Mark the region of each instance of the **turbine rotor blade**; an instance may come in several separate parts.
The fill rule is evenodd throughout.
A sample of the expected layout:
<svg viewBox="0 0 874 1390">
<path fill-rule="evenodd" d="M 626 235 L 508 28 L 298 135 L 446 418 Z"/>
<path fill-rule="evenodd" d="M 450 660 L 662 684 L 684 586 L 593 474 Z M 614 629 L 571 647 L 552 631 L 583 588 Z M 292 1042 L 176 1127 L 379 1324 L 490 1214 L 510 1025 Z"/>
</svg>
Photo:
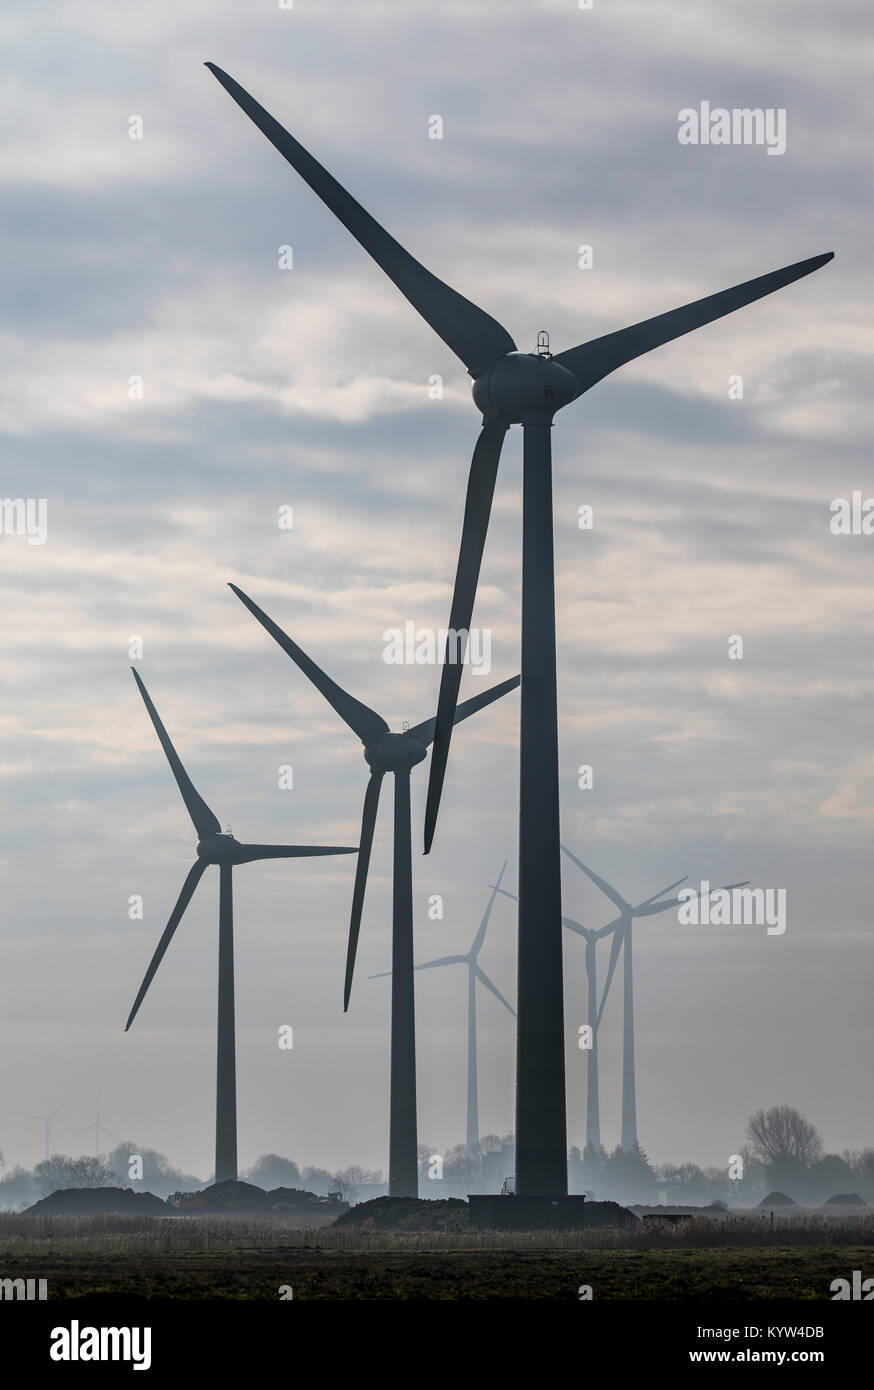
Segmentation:
<svg viewBox="0 0 874 1390">
<path fill-rule="evenodd" d="M 256 604 L 232 582 L 230 588 L 286 653 L 298 666 L 345 722 L 358 736 L 365 745 L 376 741 L 390 730 L 385 720 L 371 709 L 350 695 L 338 685 Z"/>
<path fill-rule="evenodd" d="M 830 252 L 785 267 L 626 328 L 558 353 L 554 359 L 576 376 L 579 396 L 620 366 L 662 345 L 710 323 L 806 276 L 832 260 L 834 253 Z"/>
<path fill-rule="evenodd" d="M 221 832 L 221 824 L 194 787 L 171 741 L 141 678 L 135 669 L 131 667 L 133 675 L 170 766 L 191 819 L 200 839 Z"/>
<path fill-rule="evenodd" d="M 125 1026 L 125 1032 L 129 1030 L 148 989 L 182 917 L 207 866 L 206 861 L 198 859 L 189 871 L 178 898 L 143 980 Z"/>
<path fill-rule="evenodd" d="M 453 721 L 453 727 L 519 686 L 521 682 L 521 676 L 517 675 L 457 705 Z M 408 730 L 408 734 L 427 746 L 433 741 L 437 722 L 436 716 Z"/>
<path fill-rule="evenodd" d="M 681 884 L 687 881 L 689 875 L 685 875 L 680 879 L 675 881 L 663 889 L 644 900 L 633 909 L 633 915 L 635 915 L 642 909 L 655 901 Z"/>
<path fill-rule="evenodd" d="M 675 898 L 662 903 L 657 903 L 635 910 L 634 916 L 648 916 L 679 905 L 681 899 Z M 725 885 L 716 890 L 707 891 L 730 891 L 735 888 L 747 886 L 750 881 Z M 703 890 L 699 890 L 693 897 L 700 899 L 703 895 Z M 691 901 L 690 898 L 683 901 Z"/>
<path fill-rule="evenodd" d="M 381 785 L 384 774 L 380 772 L 372 772 L 365 792 L 359 850 L 353 896 L 348 943 L 344 989 L 344 1012 L 348 1011 L 368 871 L 372 846 Z"/>
<path fill-rule="evenodd" d="M 497 883 L 493 889 L 482 919 L 474 939 L 470 954 L 471 958 L 475 961 L 483 944 L 494 901 L 500 891 L 500 884 L 507 867 L 507 861 L 505 861 L 498 877 Z"/>
<path fill-rule="evenodd" d="M 601 939 L 612 932 L 616 932 L 623 923 L 625 919 L 621 916 L 614 919 L 603 927 L 594 932 L 596 940 Z"/>
<path fill-rule="evenodd" d="M 420 970 L 455 964 L 469 964 L 471 959 L 467 956 L 461 955 L 453 955 L 441 958 L 417 965 L 413 968 Z"/>
<path fill-rule="evenodd" d="M 469 956 L 458 955 L 454 955 L 437 959 L 414 966 L 414 970 L 421 970 L 455 964 L 471 964 Z M 374 979 L 390 977 L 393 972 L 387 971 L 370 975 L 368 979 Z"/>
<path fill-rule="evenodd" d="M 249 844 L 242 844 L 234 855 L 234 864 L 241 864 L 263 860 L 321 856 L 358 853 L 357 847 L 289 846 Z"/>
<path fill-rule="evenodd" d="M 569 917 L 562 916 L 562 924 L 567 928 L 579 935 L 583 936 L 587 941 L 595 935 L 592 931 Z"/>
<path fill-rule="evenodd" d="M 496 885 L 489 885 L 490 888 L 494 889 L 501 895 L 518 902 L 518 896 L 510 891 L 502 889 Z"/>
<path fill-rule="evenodd" d="M 463 526 L 449 622 L 446 657 L 453 634 L 469 631 L 489 520 L 499 460 L 508 425 L 493 419 L 483 425 L 474 450 L 468 481 Z M 424 852 L 429 853 L 433 841 L 462 675 L 462 660 L 444 661 L 439 694 L 426 805 Z M 464 655 L 456 650 L 456 657 Z"/>
<path fill-rule="evenodd" d="M 595 1024 L 596 1031 L 600 1024 L 612 980 L 628 927 L 626 922 L 625 931 L 615 931 L 612 944 L 609 965 Z"/>
<path fill-rule="evenodd" d="M 477 978 L 483 986 L 489 990 L 508 1010 L 515 1019 L 516 1012 L 477 963 L 473 965 L 474 972 Z"/>
<path fill-rule="evenodd" d="M 624 913 L 630 906 L 613 887 L 587 867 L 587 866 L 562 843 L 561 847 L 564 852 L 614 904 Z"/>
<path fill-rule="evenodd" d="M 636 917 L 645 917 L 658 914 L 665 910 L 673 908 L 679 905 L 680 899 L 676 897 L 662 902 L 655 903 L 636 909 L 633 915 Z M 700 892 L 695 896 L 701 897 Z"/>
<path fill-rule="evenodd" d="M 235 80 L 209 61 L 206 66 L 240 107 L 388 276 L 408 301 L 464 364 L 472 377 L 476 377 L 497 358 L 517 348 L 512 338 L 496 320 L 441 281 L 417 261 L 258 103 Z"/>
</svg>

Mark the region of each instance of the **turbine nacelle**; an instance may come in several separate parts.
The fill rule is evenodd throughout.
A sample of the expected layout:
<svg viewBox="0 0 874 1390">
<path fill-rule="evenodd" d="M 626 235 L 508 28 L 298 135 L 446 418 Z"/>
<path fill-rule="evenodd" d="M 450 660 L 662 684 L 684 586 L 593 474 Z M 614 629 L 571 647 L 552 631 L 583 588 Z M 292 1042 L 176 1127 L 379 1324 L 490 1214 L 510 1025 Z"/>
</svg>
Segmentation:
<svg viewBox="0 0 874 1390">
<path fill-rule="evenodd" d="M 486 420 L 498 419 L 508 424 L 550 424 L 554 414 L 574 399 L 579 391 L 577 379 L 553 357 L 517 352 L 502 355 L 475 380 L 472 391 L 474 401 Z"/>
<path fill-rule="evenodd" d="M 198 858 L 208 864 L 233 863 L 241 845 L 232 834 L 216 833 L 199 839 L 197 846 L 197 854 Z"/>
<path fill-rule="evenodd" d="M 364 756 L 367 762 L 375 771 L 383 772 L 407 771 L 427 758 L 427 749 L 419 740 L 406 733 L 389 733 L 384 734 L 376 743 L 365 746 Z"/>
</svg>

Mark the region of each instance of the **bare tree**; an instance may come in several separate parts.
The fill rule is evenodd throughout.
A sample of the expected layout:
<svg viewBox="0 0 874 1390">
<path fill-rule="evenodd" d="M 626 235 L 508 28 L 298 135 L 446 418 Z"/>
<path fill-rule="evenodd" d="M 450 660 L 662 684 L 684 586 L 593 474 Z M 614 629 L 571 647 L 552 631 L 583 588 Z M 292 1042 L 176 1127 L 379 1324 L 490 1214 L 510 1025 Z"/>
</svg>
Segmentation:
<svg viewBox="0 0 874 1390">
<path fill-rule="evenodd" d="M 334 1184 L 343 1194 L 344 1198 L 348 1201 L 364 1200 L 363 1194 L 384 1184 L 384 1176 L 381 1172 L 366 1170 L 354 1164 L 334 1174 Z"/>
<path fill-rule="evenodd" d="M 470 1192 L 481 1171 L 482 1163 L 481 1156 L 469 1153 L 465 1144 L 459 1144 L 447 1150 L 444 1159 L 443 1176 L 447 1185 L 465 1195 Z"/>
<path fill-rule="evenodd" d="M 763 1163 L 770 1164 L 790 1156 L 808 1167 L 822 1155 L 823 1141 L 816 1127 L 796 1109 L 785 1104 L 766 1110 L 760 1109 L 751 1116 L 746 1127 L 746 1134 L 751 1143 L 754 1155 Z"/>
<path fill-rule="evenodd" d="M 36 1164 L 33 1170 L 33 1179 L 38 1189 L 46 1196 L 59 1189 L 106 1187 L 114 1185 L 118 1180 L 117 1175 L 102 1156 L 74 1158 L 56 1154 L 49 1159 Z"/>
</svg>

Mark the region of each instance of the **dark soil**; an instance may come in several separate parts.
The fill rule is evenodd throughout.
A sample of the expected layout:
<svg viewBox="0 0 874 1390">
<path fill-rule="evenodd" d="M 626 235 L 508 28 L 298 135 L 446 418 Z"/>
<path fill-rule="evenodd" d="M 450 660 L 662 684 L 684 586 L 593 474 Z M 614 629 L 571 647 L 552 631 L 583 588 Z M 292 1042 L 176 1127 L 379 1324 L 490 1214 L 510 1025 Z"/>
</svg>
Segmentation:
<svg viewBox="0 0 874 1390">
<path fill-rule="evenodd" d="M 164 1216 L 290 1217 L 304 1227 L 329 1224 L 347 1209 L 347 1204 L 302 1190 L 278 1188 L 268 1192 L 249 1183 L 229 1181 L 213 1185 L 195 1193 L 174 1194 L 167 1202 L 147 1192 L 136 1192 L 129 1188 L 60 1189 L 26 1209 L 29 1214 L 44 1216 L 80 1216 L 114 1214 L 128 1214 Z"/>
<path fill-rule="evenodd" d="M 469 1210 L 467 1202 L 456 1198 L 431 1200 L 422 1199 L 381 1197 L 360 1204 L 350 1209 L 333 1223 L 335 1227 L 400 1232 L 467 1231 L 472 1229 L 469 1223 Z M 586 1227 L 633 1225 L 636 1220 L 633 1214 L 615 1202 L 593 1202 L 585 1204 Z"/>
<path fill-rule="evenodd" d="M 279 1301 L 282 1288 L 293 1287 L 293 1300 L 386 1301 L 579 1300 L 580 1285 L 590 1285 L 596 1300 L 731 1300 L 755 1305 L 770 1299 L 831 1300 L 830 1281 L 870 1260 L 870 1247 L 843 1247 L 574 1251 L 446 1251 L 363 1252 L 302 1248 L 263 1252 L 242 1249 L 222 1255 L 211 1253 L 146 1257 L 132 1252 L 107 1255 L 22 1254 L 15 1257 L 15 1276 L 47 1278 L 51 1301 L 101 1296 L 110 1298 Z"/>
<path fill-rule="evenodd" d="M 125 1213 L 148 1216 L 171 1214 L 171 1210 L 165 1201 L 148 1192 L 136 1192 L 129 1188 L 104 1187 L 87 1189 L 59 1189 L 27 1208 L 27 1213 L 40 1216 L 54 1216 L 58 1215 L 79 1216 Z"/>
<path fill-rule="evenodd" d="M 431 1200 L 412 1198 L 394 1198 L 384 1196 L 357 1205 L 340 1216 L 333 1224 L 337 1228 L 353 1228 L 383 1231 L 414 1232 L 441 1231 L 465 1231 L 469 1229 L 468 1205 L 464 1200 L 455 1198 Z"/>
</svg>

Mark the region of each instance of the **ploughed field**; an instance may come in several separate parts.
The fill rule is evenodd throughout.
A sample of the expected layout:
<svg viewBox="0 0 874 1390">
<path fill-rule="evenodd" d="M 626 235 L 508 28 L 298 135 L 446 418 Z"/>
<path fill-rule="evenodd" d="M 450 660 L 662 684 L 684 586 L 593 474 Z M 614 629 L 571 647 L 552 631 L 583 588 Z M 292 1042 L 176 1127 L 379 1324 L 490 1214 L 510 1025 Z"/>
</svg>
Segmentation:
<svg viewBox="0 0 874 1390">
<path fill-rule="evenodd" d="M 759 1217 L 731 1215 L 720 1220 L 698 1219 L 676 1226 L 640 1222 L 633 1228 L 603 1228 L 589 1231 L 512 1233 L 460 1231 L 390 1232 L 358 1228 L 300 1230 L 282 1222 L 137 1216 L 45 1217 L 0 1213 L 0 1275 L 46 1280 L 51 1301 L 97 1296 L 166 1299 L 274 1301 L 290 1295 L 296 1300 L 579 1300 L 581 1286 L 588 1285 L 597 1300 L 830 1300 L 830 1281 L 874 1266 L 874 1218 L 787 1218 L 765 1231 Z"/>
</svg>

